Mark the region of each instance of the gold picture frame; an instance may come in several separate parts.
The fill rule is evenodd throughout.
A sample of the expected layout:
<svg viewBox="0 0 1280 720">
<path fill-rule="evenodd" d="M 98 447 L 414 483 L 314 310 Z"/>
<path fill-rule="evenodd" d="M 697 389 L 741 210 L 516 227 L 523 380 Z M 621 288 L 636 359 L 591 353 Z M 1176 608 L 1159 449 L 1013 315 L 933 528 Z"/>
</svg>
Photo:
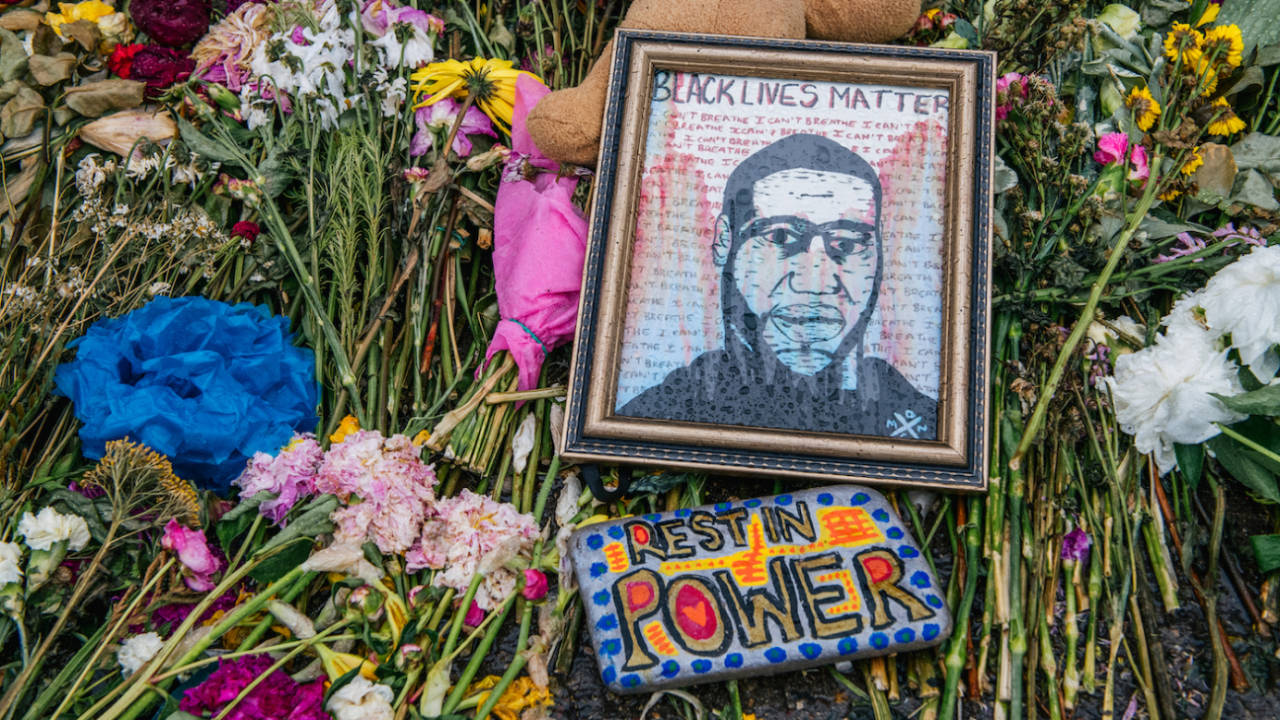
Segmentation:
<svg viewBox="0 0 1280 720">
<path fill-rule="evenodd" d="M 617 36 L 566 409 L 564 457 L 585 462 L 635 463 L 738 474 L 981 490 L 986 486 L 988 350 L 994 55 L 986 52 L 701 36 L 623 30 Z M 875 251 L 872 288 L 862 302 L 805 300 L 817 317 L 774 314 L 773 326 L 758 331 L 755 316 L 745 348 L 790 343 L 796 348 L 769 351 L 771 359 L 788 358 L 795 377 L 809 382 L 806 368 L 830 356 L 827 375 L 844 371 L 836 365 L 870 368 L 894 363 L 865 356 L 869 323 L 879 322 L 877 338 L 905 337 L 911 356 L 895 344 L 896 362 L 924 366 L 914 376 L 933 389 L 934 415 L 906 410 L 923 437 L 892 409 L 861 414 L 845 423 L 851 429 L 878 422 L 871 431 L 826 430 L 805 408 L 787 404 L 788 426 L 770 426 L 769 411 L 739 423 L 655 416 L 649 401 L 632 402 L 638 389 L 681 360 L 673 342 L 647 356 L 636 336 L 660 325 L 640 326 L 638 276 L 650 277 L 669 262 L 701 263 L 671 243 L 697 248 L 745 233 L 728 221 L 728 189 L 717 220 L 724 230 L 708 230 L 717 183 L 730 184 L 711 161 L 728 166 L 731 159 L 772 146 L 780 157 L 821 142 L 835 142 L 858 156 L 858 143 L 883 156 L 874 180 L 873 234 Z M 924 298 L 924 302 L 890 304 L 887 263 L 927 246 L 938 251 L 912 263 L 925 269 L 923 288 L 894 289 Z M 893 187 L 899 224 L 932 222 L 942 236 L 900 233 L 888 259 L 882 223 Z M 663 291 L 674 307 L 700 309 L 673 316 L 700 321 L 714 336 L 710 289 L 684 303 L 676 291 Z M 824 241 L 837 273 L 852 266 L 841 232 L 798 223 Z M 681 186 L 699 209 L 668 209 L 676 201 L 652 199 L 655 178 Z M 675 240 L 670 218 L 696 214 L 707 221 L 685 226 L 701 240 Z M 679 342 L 689 358 L 712 341 L 681 325 Z M 724 361 L 739 333 L 722 297 Z M 622 366 L 664 365 L 662 370 L 630 372 L 648 378 L 621 384 Z M 932 169 L 914 170 L 909 148 L 925 146 Z M 721 291 L 752 271 L 736 260 L 736 272 L 717 277 Z M 818 346 L 826 342 L 857 347 L 856 365 L 844 355 Z M 684 143 L 681 158 L 670 160 L 654 144 Z M 812 397 L 844 398 L 870 394 L 855 387 Z M 897 336 L 885 330 L 887 315 L 903 316 Z M 695 149 L 693 138 L 714 138 L 717 128 L 725 131 L 722 146 L 711 140 Z M 934 196 L 910 189 L 921 176 Z M 762 386 L 759 404 L 768 405 L 772 390 Z M 797 291 L 794 271 L 781 291 Z M 928 329 L 916 341 L 909 322 Z M 822 130 L 812 111 L 837 129 Z M 788 239 L 788 253 L 809 252 Z M 754 312 L 745 289 L 740 304 Z M 752 98 L 769 107 L 748 110 Z M 826 269 L 814 270 L 824 288 Z M 877 124 L 902 131 L 876 132 Z M 645 236 L 644 258 L 636 237 Z"/>
</svg>

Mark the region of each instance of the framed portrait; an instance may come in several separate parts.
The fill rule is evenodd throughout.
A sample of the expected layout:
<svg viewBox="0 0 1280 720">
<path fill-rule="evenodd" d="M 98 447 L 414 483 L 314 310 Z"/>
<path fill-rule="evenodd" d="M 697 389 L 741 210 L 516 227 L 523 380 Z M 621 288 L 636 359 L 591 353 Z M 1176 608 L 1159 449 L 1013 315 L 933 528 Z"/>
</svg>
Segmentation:
<svg viewBox="0 0 1280 720">
<path fill-rule="evenodd" d="M 982 490 L 986 483 L 989 296 L 994 55 L 982 52 L 621 31 L 616 40 L 566 414 L 564 455 L 580 461 L 649 464 L 732 473 Z"/>
</svg>

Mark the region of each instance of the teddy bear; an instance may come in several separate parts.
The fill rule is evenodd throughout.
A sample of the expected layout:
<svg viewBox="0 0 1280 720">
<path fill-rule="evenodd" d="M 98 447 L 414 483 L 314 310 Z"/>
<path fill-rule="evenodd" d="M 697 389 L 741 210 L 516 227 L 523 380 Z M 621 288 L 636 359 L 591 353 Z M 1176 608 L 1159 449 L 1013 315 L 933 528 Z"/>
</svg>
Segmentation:
<svg viewBox="0 0 1280 720">
<path fill-rule="evenodd" d="M 885 42 L 906 33 L 919 16 L 921 0 L 635 0 L 619 24 L 620 28 L 791 39 L 813 39 L 868 43 Z M 594 167 L 601 133 L 613 45 L 610 40 L 580 85 L 547 94 L 529 113 L 525 125 L 540 153 L 561 163 Z"/>
</svg>

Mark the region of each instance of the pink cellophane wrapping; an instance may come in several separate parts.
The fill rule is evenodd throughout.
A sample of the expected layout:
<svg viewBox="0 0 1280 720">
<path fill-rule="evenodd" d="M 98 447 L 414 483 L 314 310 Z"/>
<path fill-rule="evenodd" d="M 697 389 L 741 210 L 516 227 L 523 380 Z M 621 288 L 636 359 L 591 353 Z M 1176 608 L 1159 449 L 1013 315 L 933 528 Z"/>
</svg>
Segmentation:
<svg viewBox="0 0 1280 720">
<path fill-rule="evenodd" d="M 571 198 L 577 184 L 577 177 L 558 178 L 554 173 L 542 173 L 532 180 L 503 178 L 496 197 L 493 259 L 499 308 L 502 318 L 486 352 L 486 363 L 499 351 L 508 350 L 519 368 L 519 390 L 535 388 L 547 352 L 573 339 L 577 317 L 587 230 L 586 219 Z M 540 154 L 525 128 L 525 116 L 549 90 L 538 79 L 523 75 L 517 80 L 511 136 L 512 158 L 525 158 L 532 166 L 554 171 L 559 165 Z"/>
</svg>

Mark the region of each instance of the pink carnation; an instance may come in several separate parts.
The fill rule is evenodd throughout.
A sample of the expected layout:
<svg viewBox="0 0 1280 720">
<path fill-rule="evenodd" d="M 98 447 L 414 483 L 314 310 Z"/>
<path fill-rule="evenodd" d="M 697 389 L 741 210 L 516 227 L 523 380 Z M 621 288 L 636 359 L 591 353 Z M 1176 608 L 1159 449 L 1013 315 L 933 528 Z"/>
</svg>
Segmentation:
<svg viewBox="0 0 1280 720">
<path fill-rule="evenodd" d="M 524 569 L 525 584 L 522 590 L 522 594 L 526 599 L 534 601 L 541 600 L 547 595 L 548 589 L 548 583 L 546 575 L 540 570 L 532 568 Z"/>
<path fill-rule="evenodd" d="M 436 480 L 432 467 L 423 463 L 419 457 L 420 447 L 403 434 L 385 438 L 378 431 L 357 431 L 331 447 L 320 466 L 315 482 L 317 492 L 336 495 L 346 503 L 330 516 L 336 525 L 338 538 L 359 543 L 372 540 L 383 553 L 405 553 L 417 539 L 434 498 L 433 490 Z"/>
<path fill-rule="evenodd" d="M 237 91 L 251 79 L 250 61 L 255 49 L 266 42 L 270 34 L 270 24 L 274 16 L 273 10 L 265 4 L 247 3 L 240 6 L 212 28 L 193 48 L 191 55 L 196 64 L 193 76 L 212 82 L 223 84 L 232 91 Z"/>
<path fill-rule="evenodd" d="M 1128 136 L 1124 133 L 1114 132 L 1102 135 L 1098 140 L 1098 149 L 1094 154 L 1095 161 L 1105 165 L 1118 164 L 1124 162 L 1125 156 L 1129 156 L 1130 169 L 1128 175 L 1129 180 L 1145 180 L 1149 175 L 1148 157 L 1145 148 L 1141 145 L 1134 145 L 1130 154 L 1129 150 L 1130 146 Z"/>
<path fill-rule="evenodd" d="M 275 497 L 262 503 L 259 507 L 259 513 L 277 525 L 284 526 L 287 513 L 300 499 L 316 494 L 316 473 L 325 455 L 312 433 L 295 435 L 292 441 L 275 456 L 259 451 L 251 458 L 246 469 L 235 482 L 240 488 L 240 498 L 247 498 L 263 491 L 273 493 Z"/>
<path fill-rule="evenodd" d="M 420 540 L 405 556 L 408 570 L 413 572 L 423 568 L 445 569 L 434 576 L 433 585 L 451 587 L 461 593 L 467 590 L 474 575 L 479 572 L 485 576 L 474 598 L 480 608 L 487 611 L 495 608 L 515 590 L 516 576 L 506 565 L 519 556 L 528 554 L 539 531 L 532 516 L 520 513 L 510 504 L 497 502 L 488 497 L 464 489 L 458 496 L 440 501 L 423 527 Z"/>
<path fill-rule="evenodd" d="M 171 519 L 166 526 L 161 544 L 164 549 L 174 553 L 184 568 L 185 582 L 190 589 L 199 592 L 207 592 L 215 587 L 212 577 L 221 569 L 222 563 L 213 553 L 209 547 L 203 530 L 190 530 L 174 519 Z"/>
</svg>

